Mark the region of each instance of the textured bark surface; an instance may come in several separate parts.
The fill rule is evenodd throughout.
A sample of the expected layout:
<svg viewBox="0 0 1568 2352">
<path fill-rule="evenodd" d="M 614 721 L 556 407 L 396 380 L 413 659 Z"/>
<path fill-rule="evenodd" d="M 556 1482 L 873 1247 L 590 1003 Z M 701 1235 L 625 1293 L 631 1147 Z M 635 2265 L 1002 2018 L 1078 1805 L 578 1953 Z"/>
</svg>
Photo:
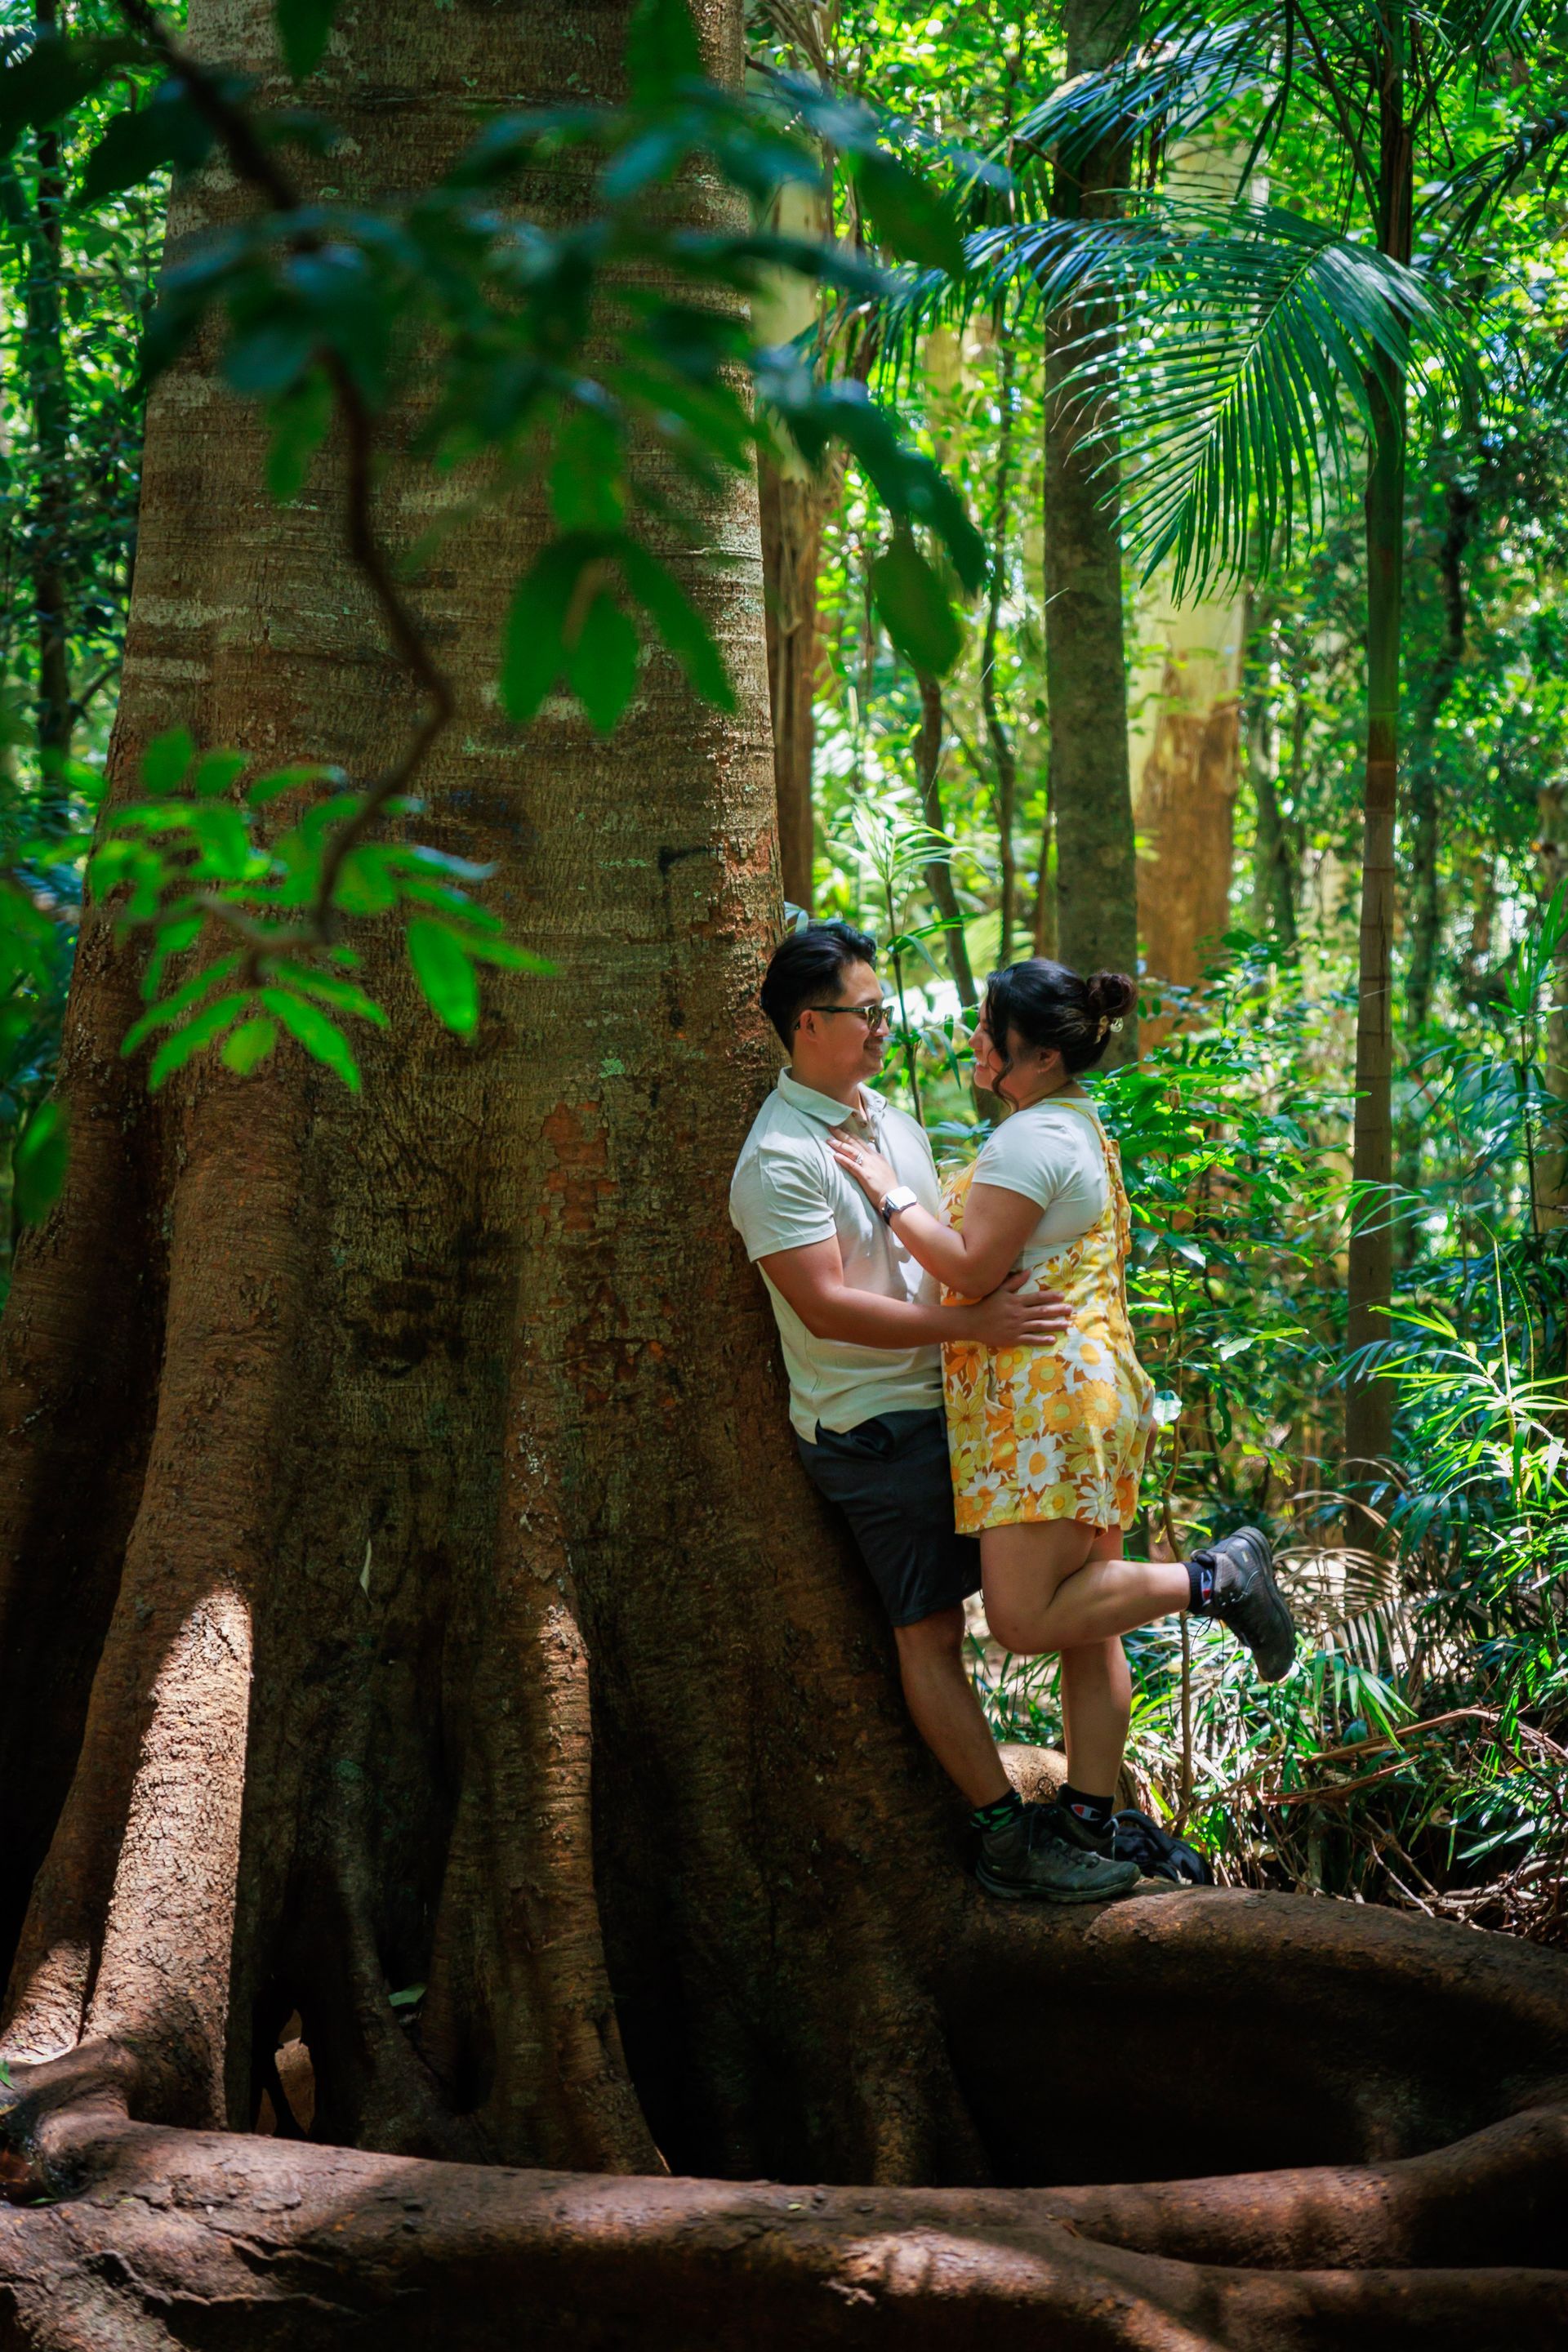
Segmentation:
<svg viewBox="0 0 1568 2352">
<path fill-rule="evenodd" d="M 1137 896 L 1127 730 L 1128 707 L 1119 521 L 1114 468 L 1107 468 L 1104 422 L 1066 382 L 1083 357 L 1086 338 L 1117 333 L 1113 306 L 1089 302 L 1054 312 L 1047 323 L 1044 567 L 1051 803 L 1056 845 L 1056 954 L 1073 970 L 1137 971 Z M 1068 76 L 1099 69 L 1123 50 L 1137 23 L 1136 0 L 1068 0 L 1064 12 Z M 1122 149 L 1108 142 L 1070 170 L 1058 162 L 1052 210 L 1089 218 L 1114 211 L 1127 167 Z M 1107 1060 L 1131 1059 L 1136 1049 L 1136 1020 L 1129 1019 Z"/>
<path fill-rule="evenodd" d="M 437 836 L 496 864 L 498 903 L 559 976 L 498 986 L 470 1045 L 430 1028 L 391 961 L 373 976 L 395 1014 L 357 1100 L 294 1059 L 247 1083 L 205 1069 L 150 1102 L 115 1048 L 135 1005 L 135 961 L 98 917 L 87 925 L 64 1057 L 75 1147 L 67 1193 L 20 1261 L 6 1329 L 0 1712 L 10 1990 L 0 2108 L 0 2347 L 38 2352 L 429 2346 L 884 2343 L 1163 2346 L 1554 2342 L 1564 2294 L 1536 2217 L 1560 2197 L 1568 1965 L 1548 1952 L 1326 1902 L 1213 1893 L 1044 1917 L 998 1910 L 963 1872 L 960 1809 L 910 1732 L 868 1588 L 795 1465 L 765 1304 L 723 1222 L 731 1159 L 773 1067 L 754 992 L 780 915 L 756 511 L 737 493 L 679 562 L 724 641 L 742 698 L 732 720 L 698 710 L 662 658 L 608 747 L 557 709 L 519 740 L 489 698 L 499 591 L 538 539 L 527 509 L 453 539 L 416 590 L 464 706 L 429 782 Z M 195 355 L 154 402 L 116 789 L 151 734 L 181 719 L 204 740 L 373 765 L 396 742 L 409 700 L 340 551 L 331 469 L 285 514 L 260 492 L 254 433 Z M 416 185 L 467 130 L 473 99 L 613 91 L 624 13 L 579 0 L 542 20 L 347 2 L 332 63 L 361 190 Z M 213 54 L 264 60 L 260 0 L 199 0 L 193 31 Z M 424 529 L 433 492 L 391 437 L 382 515 L 395 543 Z M 716 64 L 739 70 L 739 15 L 716 6 L 703 26 Z"/>
<path fill-rule="evenodd" d="M 815 814 L 813 794 L 814 705 L 817 656 L 817 573 L 827 494 L 823 485 L 808 478 L 787 475 L 765 461 L 760 470 L 760 505 L 768 671 L 777 801 L 781 879 L 785 899 L 809 911 L 812 904 Z"/>
<path fill-rule="evenodd" d="M 1239 741 L 1239 712 L 1235 692 L 1211 694 L 1209 677 L 1172 663 L 1165 669 L 1153 741 L 1140 778 L 1136 819 L 1138 835 L 1150 847 L 1139 865 L 1139 918 L 1150 987 L 1156 993 L 1161 981 L 1189 988 L 1196 984 L 1228 925 Z"/>
</svg>

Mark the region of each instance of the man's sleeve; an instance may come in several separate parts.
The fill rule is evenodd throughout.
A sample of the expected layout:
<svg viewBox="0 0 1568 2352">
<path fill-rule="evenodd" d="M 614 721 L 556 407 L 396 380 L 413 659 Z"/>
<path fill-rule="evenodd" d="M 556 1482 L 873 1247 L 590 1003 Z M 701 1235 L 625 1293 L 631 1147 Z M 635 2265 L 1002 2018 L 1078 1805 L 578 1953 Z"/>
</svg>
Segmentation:
<svg viewBox="0 0 1568 2352">
<path fill-rule="evenodd" d="M 821 1242 L 835 1235 L 837 1228 L 828 1204 L 823 1171 L 803 1154 L 763 1151 L 754 1153 L 736 1173 L 730 1194 L 731 1219 L 742 1236 L 750 1260 Z"/>
</svg>

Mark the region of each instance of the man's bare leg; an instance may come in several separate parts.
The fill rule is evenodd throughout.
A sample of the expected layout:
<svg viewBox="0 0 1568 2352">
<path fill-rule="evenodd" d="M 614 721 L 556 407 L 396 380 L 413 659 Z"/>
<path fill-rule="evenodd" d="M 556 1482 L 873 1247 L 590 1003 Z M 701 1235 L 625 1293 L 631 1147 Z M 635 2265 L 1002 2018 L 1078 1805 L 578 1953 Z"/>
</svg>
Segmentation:
<svg viewBox="0 0 1568 2352">
<path fill-rule="evenodd" d="M 894 1630 L 902 1686 L 910 1712 L 924 1742 L 973 1808 L 993 1804 L 1009 1792 L 1009 1782 L 968 1674 L 963 1658 L 963 1612 L 955 1606 Z"/>
</svg>

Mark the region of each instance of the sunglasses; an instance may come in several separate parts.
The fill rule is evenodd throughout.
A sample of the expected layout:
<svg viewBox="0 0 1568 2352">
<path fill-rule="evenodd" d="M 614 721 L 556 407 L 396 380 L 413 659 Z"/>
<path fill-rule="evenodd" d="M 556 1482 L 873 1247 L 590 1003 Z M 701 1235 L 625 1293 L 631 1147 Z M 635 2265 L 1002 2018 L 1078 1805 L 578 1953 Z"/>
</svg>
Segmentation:
<svg viewBox="0 0 1568 2352">
<path fill-rule="evenodd" d="M 826 1004 L 807 1005 L 802 1009 L 827 1014 L 851 1014 L 862 1021 L 868 1032 L 891 1026 L 898 1008 L 890 999 L 878 1003 L 846 1005 Z"/>
</svg>

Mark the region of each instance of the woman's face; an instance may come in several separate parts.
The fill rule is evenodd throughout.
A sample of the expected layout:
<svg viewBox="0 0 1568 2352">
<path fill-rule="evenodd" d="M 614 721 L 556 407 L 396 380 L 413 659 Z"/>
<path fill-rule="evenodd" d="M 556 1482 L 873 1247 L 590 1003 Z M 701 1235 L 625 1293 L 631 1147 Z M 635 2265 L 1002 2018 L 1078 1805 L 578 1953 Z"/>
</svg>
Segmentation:
<svg viewBox="0 0 1568 2352">
<path fill-rule="evenodd" d="M 1059 1053 L 1027 1046 L 1014 1034 L 1012 1054 L 1007 1057 L 999 1050 L 991 1030 L 987 1009 L 983 1006 L 971 1036 L 975 1086 L 994 1094 L 1015 1108 L 1060 1086 L 1066 1075 Z"/>
<path fill-rule="evenodd" d="M 1003 1058 L 997 1051 L 990 1031 L 986 1011 L 983 1007 L 971 1037 L 976 1087 L 994 1092 L 1004 1066 Z"/>
</svg>

